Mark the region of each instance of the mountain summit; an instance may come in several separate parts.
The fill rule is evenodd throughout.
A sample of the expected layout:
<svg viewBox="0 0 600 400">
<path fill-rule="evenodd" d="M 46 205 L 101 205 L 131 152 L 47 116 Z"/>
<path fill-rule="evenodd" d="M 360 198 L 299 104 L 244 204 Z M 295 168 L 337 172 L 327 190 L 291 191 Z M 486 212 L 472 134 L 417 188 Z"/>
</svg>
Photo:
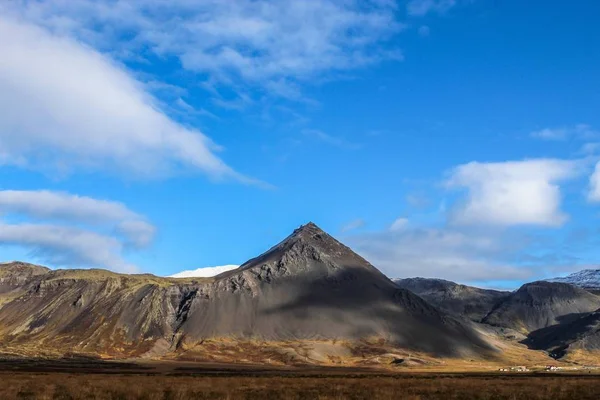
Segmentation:
<svg viewBox="0 0 600 400">
<path fill-rule="evenodd" d="M 239 269 L 221 275 L 221 277 L 233 275 L 241 271 L 262 269 L 265 265 L 273 266 L 271 272 L 280 275 L 304 274 L 312 270 L 317 270 L 321 273 L 332 272 L 344 267 L 349 268 L 360 268 L 384 276 L 367 261 L 317 226 L 312 221 L 294 230 L 292 234 L 276 245 L 261 255 L 242 264 Z"/>
</svg>

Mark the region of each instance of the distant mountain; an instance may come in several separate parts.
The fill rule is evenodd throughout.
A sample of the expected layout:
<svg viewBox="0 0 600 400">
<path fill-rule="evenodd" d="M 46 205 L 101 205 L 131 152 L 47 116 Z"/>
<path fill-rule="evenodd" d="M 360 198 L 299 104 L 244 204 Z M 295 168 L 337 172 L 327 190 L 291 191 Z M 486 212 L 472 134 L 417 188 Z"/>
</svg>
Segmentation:
<svg viewBox="0 0 600 400">
<path fill-rule="evenodd" d="M 13 351 L 20 349 L 28 354 L 51 351 L 62 352 L 72 351 L 106 355 L 135 357 L 149 354 L 155 356 L 192 351 L 209 339 L 218 344 L 220 340 L 255 339 L 261 342 L 282 342 L 327 339 L 342 339 L 356 343 L 360 340 L 378 338 L 401 347 L 441 356 L 489 354 L 491 348 L 470 325 L 446 314 L 409 291 L 398 287 L 368 262 L 310 222 L 296 230 L 289 237 L 260 256 L 235 269 L 211 278 L 161 278 L 150 275 L 124 275 L 102 270 L 48 270 L 33 266 L 0 266 L 3 290 L 0 294 L 0 347 L 7 346 Z"/>
<path fill-rule="evenodd" d="M 492 309 L 499 301 L 507 297 L 511 293 L 508 292 L 484 289 L 458 284 L 447 280 L 438 279 L 418 278 L 396 279 L 393 280 L 397 285 L 418 295 L 433 305 L 452 314 L 462 316 L 477 322 L 481 321 Z"/>
<path fill-rule="evenodd" d="M 508 296 L 495 306 L 493 310 L 484 318 L 483 322 L 491 325 L 511 328 L 520 332 L 527 334 L 537 330 L 561 323 L 566 323 L 575 319 L 584 313 L 588 313 L 600 308 L 600 298 L 585 290 L 569 284 L 563 283 L 540 281 L 526 284 Z"/>
<path fill-rule="evenodd" d="M 565 277 L 556 278 L 547 280 L 550 282 L 559 282 L 571 284 L 577 286 L 581 288 L 593 290 L 600 290 L 600 269 L 586 269 L 569 275 Z"/>
<path fill-rule="evenodd" d="M 239 267 L 239 265 L 226 265 L 222 266 L 218 266 L 200 268 L 193 270 L 188 270 L 177 273 L 168 277 L 172 278 L 180 278 L 203 277 L 212 277 L 228 271 L 233 270 Z"/>
</svg>

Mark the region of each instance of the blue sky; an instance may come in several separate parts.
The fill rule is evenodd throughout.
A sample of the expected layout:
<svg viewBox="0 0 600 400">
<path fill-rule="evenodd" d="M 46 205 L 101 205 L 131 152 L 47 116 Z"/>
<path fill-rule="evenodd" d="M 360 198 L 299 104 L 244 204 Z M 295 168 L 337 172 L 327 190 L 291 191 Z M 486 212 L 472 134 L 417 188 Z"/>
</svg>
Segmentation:
<svg viewBox="0 0 600 400">
<path fill-rule="evenodd" d="M 166 275 L 199 267 L 241 263 L 269 248 L 299 225 L 311 220 L 355 249 L 391 277 L 427 276 L 492 287 L 514 287 L 522 282 L 596 266 L 600 260 L 597 243 L 600 214 L 600 170 L 595 172 L 600 152 L 600 35 L 598 2 L 458 0 L 366 1 L 229 1 L 147 0 L 135 2 L 78 0 L 30 1 L 3 2 L 0 12 L 0 259 L 22 259 L 61 268 L 92 267 Z"/>
</svg>

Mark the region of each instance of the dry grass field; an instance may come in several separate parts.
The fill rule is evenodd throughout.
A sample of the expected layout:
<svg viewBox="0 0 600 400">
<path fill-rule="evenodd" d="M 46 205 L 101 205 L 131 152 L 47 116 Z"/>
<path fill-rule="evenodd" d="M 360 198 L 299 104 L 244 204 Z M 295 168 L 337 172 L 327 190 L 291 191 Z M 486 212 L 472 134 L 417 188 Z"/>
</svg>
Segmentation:
<svg viewBox="0 0 600 400">
<path fill-rule="evenodd" d="M 114 400 L 138 399 L 143 400 L 226 399 L 286 400 L 291 399 L 363 399 L 368 400 L 387 399 L 552 399 L 600 399 L 600 376 L 591 375 L 551 375 L 547 374 L 527 375 L 471 374 L 417 374 L 403 373 L 381 376 L 365 374 L 333 375 L 289 375 L 255 376 L 230 374 L 210 376 L 183 372 L 175 374 L 133 373 L 118 371 L 111 373 L 11 372 L 0 372 L 0 399 L 44 399 L 77 400 L 81 399 Z"/>
</svg>

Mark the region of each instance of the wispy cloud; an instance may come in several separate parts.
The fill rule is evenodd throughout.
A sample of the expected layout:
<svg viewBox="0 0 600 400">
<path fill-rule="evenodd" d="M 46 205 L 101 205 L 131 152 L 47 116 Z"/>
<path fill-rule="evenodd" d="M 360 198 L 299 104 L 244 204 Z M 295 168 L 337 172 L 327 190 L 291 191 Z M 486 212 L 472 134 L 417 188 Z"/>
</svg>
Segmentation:
<svg viewBox="0 0 600 400">
<path fill-rule="evenodd" d="M 407 3 L 406 10 L 407 8 L 407 13 L 411 16 L 419 17 L 424 16 L 430 13 L 444 13 L 446 12 L 457 4 L 457 0 L 411 0 Z"/>
<path fill-rule="evenodd" d="M 0 192 L 0 215 L 9 216 L 17 216 L 28 221 L 23 223 L 8 223 L 0 221 L 0 244 L 16 245 L 28 248 L 38 257 L 54 265 L 84 267 L 88 266 L 108 268 L 121 271 L 133 271 L 135 267 L 123 259 L 122 252 L 128 248 L 144 248 L 152 242 L 157 229 L 141 215 L 134 212 L 121 203 L 60 192 L 44 191 L 25 191 L 5 190 Z"/>
<path fill-rule="evenodd" d="M 409 222 L 408 218 L 404 217 L 398 217 L 390 226 L 390 231 L 396 231 L 394 232 L 400 231 L 404 229 L 409 225 Z"/>
<path fill-rule="evenodd" d="M 538 139 L 545 140 L 558 141 L 570 139 L 591 139 L 600 137 L 600 132 L 593 129 L 589 124 L 577 124 L 577 125 L 569 127 L 546 128 L 531 132 L 530 136 Z"/>
<path fill-rule="evenodd" d="M 354 220 L 349 222 L 342 226 L 341 231 L 343 233 L 347 233 L 353 231 L 354 231 L 363 227 L 366 225 L 365 221 L 362 219 L 356 219 Z"/>
<path fill-rule="evenodd" d="M 226 84 L 241 83 L 263 88 L 283 97 L 297 97 L 294 82 L 315 80 L 331 73 L 353 70 L 391 59 L 400 59 L 400 51 L 382 44 L 405 27 L 397 19 L 397 5 L 393 2 L 370 0 L 363 2 L 327 0 L 306 1 L 302 0 L 281 1 L 259 0 L 222 1 L 214 0 L 195 2 L 184 0 L 140 0 L 135 2 L 79 0 L 44 2 L 30 1 L 14 2 L 0 6 L 0 10 L 49 28 L 56 32 L 74 37 L 101 50 L 110 50 L 114 56 L 126 58 L 132 54 L 153 53 L 157 56 L 176 56 L 185 70 L 210 76 L 213 81 Z"/>
<path fill-rule="evenodd" d="M 339 148 L 353 150 L 359 149 L 361 147 L 360 145 L 346 140 L 340 137 L 336 136 L 330 135 L 322 131 L 313 129 L 306 129 L 301 132 L 308 137 L 313 138 L 322 142 Z"/>
<path fill-rule="evenodd" d="M 108 268 L 123 272 L 137 272 L 137 267 L 124 261 L 121 256 L 123 246 L 121 242 L 115 238 L 84 230 L 68 227 L 51 225 L 29 224 L 8 224 L 0 222 L 0 244 L 22 246 L 30 249 L 33 256 L 53 265 L 65 267 L 83 267 L 90 266 Z"/>
</svg>

